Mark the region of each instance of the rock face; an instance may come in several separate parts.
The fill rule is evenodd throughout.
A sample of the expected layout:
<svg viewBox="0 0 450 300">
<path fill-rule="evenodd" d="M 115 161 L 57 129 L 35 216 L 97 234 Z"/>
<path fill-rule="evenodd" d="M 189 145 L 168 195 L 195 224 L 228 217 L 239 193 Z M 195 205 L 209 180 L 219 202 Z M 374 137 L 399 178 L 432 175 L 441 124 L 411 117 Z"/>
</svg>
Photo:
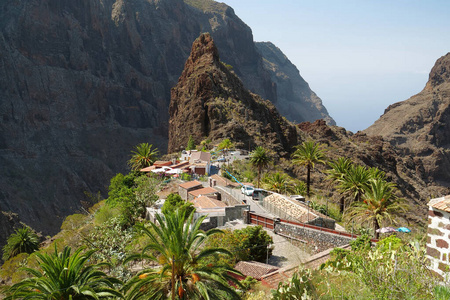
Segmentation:
<svg viewBox="0 0 450 300">
<path fill-rule="evenodd" d="M 262 55 L 264 59 L 264 66 L 270 73 L 272 81 L 276 83 L 277 91 L 277 96 L 275 104 L 280 113 L 291 121 L 295 122 L 314 121 L 314 120 L 323 119 L 330 125 L 336 125 L 335 121 L 330 117 L 320 98 L 311 90 L 307 82 L 301 77 L 297 67 L 290 62 L 288 58 L 284 55 L 280 49 L 270 42 L 258 42 L 254 44 Z"/>
<path fill-rule="evenodd" d="M 371 126 L 364 131 L 369 135 L 380 135 L 399 149 L 402 156 L 410 161 L 419 177 L 427 185 L 428 197 L 438 197 L 449 193 L 450 183 L 450 52 L 448 54 L 440 58 L 430 72 L 429 79 L 424 89 L 418 94 L 405 101 L 393 104 L 387 108 L 382 116 Z"/>
<path fill-rule="evenodd" d="M 239 19 L 230 7 L 213 1 L 177 0 L 78 0 L 35 0 L 27 1 L 5 0 L 0 3 L 0 175 L 0 209 L 17 213 L 23 221 L 45 235 L 55 233 L 64 217 L 80 208 L 80 202 L 89 200 L 84 195 L 84 191 L 105 191 L 110 179 L 116 172 L 127 172 L 126 162 L 132 149 L 139 143 L 148 142 L 162 150 L 167 148 L 170 93 L 181 73 L 193 42 L 201 32 L 211 32 L 221 53 L 221 59 L 232 66 L 247 88 L 276 103 L 279 91 L 254 44 L 250 28 Z"/>
<path fill-rule="evenodd" d="M 180 77 L 178 83 L 171 91 L 171 101 L 169 109 L 170 118 L 169 125 L 169 153 L 175 152 L 186 146 L 191 134 L 197 144 L 206 137 L 210 138 L 213 142 L 229 137 L 239 147 L 248 147 L 263 146 L 282 156 L 288 153 L 297 142 L 297 135 L 295 127 L 279 114 L 273 104 L 246 90 L 239 79 L 219 58 L 218 50 L 209 34 L 202 34 L 192 45 L 191 55 L 186 62 L 184 71 Z"/>
</svg>

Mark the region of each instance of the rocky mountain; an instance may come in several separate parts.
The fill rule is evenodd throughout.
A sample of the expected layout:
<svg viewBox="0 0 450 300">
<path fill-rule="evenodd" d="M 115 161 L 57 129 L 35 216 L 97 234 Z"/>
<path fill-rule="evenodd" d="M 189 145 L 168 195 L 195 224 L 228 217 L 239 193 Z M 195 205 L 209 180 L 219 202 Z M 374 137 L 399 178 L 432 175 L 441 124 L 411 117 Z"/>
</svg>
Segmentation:
<svg viewBox="0 0 450 300">
<path fill-rule="evenodd" d="M 171 101 L 169 109 L 170 118 L 169 125 L 169 153 L 176 152 L 187 145 L 190 135 L 197 144 L 206 137 L 213 141 L 219 141 L 225 138 L 229 138 L 235 142 L 237 147 L 241 148 L 263 146 L 282 156 L 290 152 L 297 143 L 297 133 L 295 127 L 279 114 L 274 105 L 255 94 L 250 93 L 243 85 L 239 78 L 230 70 L 231 68 L 220 61 L 218 50 L 209 34 L 203 34 L 192 44 L 192 50 L 177 84 L 171 91 Z"/>
<path fill-rule="evenodd" d="M 126 161 L 135 145 L 142 142 L 149 142 L 164 152 L 168 142 L 168 132 L 170 89 L 176 84 L 190 51 L 192 43 L 202 32 L 210 32 L 221 54 L 221 59 L 233 67 L 234 73 L 241 78 L 245 87 L 280 106 L 287 101 L 278 101 L 278 95 L 293 94 L 289 91 L 285 93 L 282 78 L 274 79 L 261 53 L 254 44 L 251 29 L 236 16 L 232 8 L 210 0 L 78 0 L 35 0 L 27 1 L 5 0 L 0 2 L 0 175 L 0 210 L 18 213 L 21 220 L 45 234 L 56 233 L 63 218 L 81 208 L 80 201 L 90 201 L 83 192 L 105 191 L 110 179 L 115 173 L 127 171 Z M 295 120 L 302 121 L 301 116 L 293 116 Z M 5 237 L 0 231 L 0 241 Z"/>
<path fill-rule="evenodd" d="M 330 117 L 320 98 L 310 89 L 309 85 L 300 75 L 299 71 L 295 65 L 291 63 L 289 59 L 284 55 L 280 49 L 270 42 L 257 42 L 255 44 L 259 52 L 262 54 L 265 68 L 269 71 L 272 81 L 276 83 L 277 91 L 277 95 L 276 102 L 272 101 L 276 106 L 281 114 L 291 121 L 296 121 L 301 122 L 321 119 L 325 120 L 328 125 L 336 125 L 335 121 Z"/>
<path fill-rule="evenodd" d="M 441 196 L 448 194 L 450 189 L 450 52 L 444 56 L 438 59 L 430 73 L 428 82 L 423 90 L 409 99 L 389 106 L 381 117 L 371 126 L 364 131 L 369 135 L 381 135 L 384 140 L 388 141 L 399 150 L 400 155 L 409 161 L 415 172 L 426 185 L 426 189 L 423 192 L 424 199 Z"/>
</svg>

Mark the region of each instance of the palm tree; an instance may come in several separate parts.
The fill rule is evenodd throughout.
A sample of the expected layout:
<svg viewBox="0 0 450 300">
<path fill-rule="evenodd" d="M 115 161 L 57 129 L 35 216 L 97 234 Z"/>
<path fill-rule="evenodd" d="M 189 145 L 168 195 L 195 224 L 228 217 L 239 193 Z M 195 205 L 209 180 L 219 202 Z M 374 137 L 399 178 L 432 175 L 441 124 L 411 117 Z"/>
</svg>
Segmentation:
<svg viewBox="0 0 450 300">
<path fill-rule="evenodd" d="M 263 178 L 263 186 L 265 189 L 273 191 L 277 193 L 282 193 L 282 192 L 287 190 L 288 189 L 290 190 L 291 181 L 289 177 L 289 176 L 284 173 L 277 172 L 272 174 L 268 175 Z"/>
<path fill-rule="evenodd" d="M 373 178 L 372 176 L 379 173 L 371 169 L 367 169 L 366 167 L 359 165 L 352 165 L 347 171 L 342 178 L 338 186 L 339 189 L 344 193 L 348 195 L 353 199 L 351 200 L 357 202 L 361 201 L 362 195 L 367 188 L 369 183 L 369 180 Z"/>
<path fill-rule="evenodd" d="M 7 240 L 7 244 L 3 248 L 3 254 L 2 258 L 4 262 L 11 258 L 21 253 L 28 253 L 30 254 L 39 249 L 39 237 L 31 228 L 27 226 L 23 226 L 22 228 L 16 229 L 14 233 L 9 236 Z"/>
<path fill-rule="evenodd" d="M 151 229 L 144 226 L 138 226 L 150 239 L 150 243 L 145 246 L 142 253 L 128 257 L 125 262 L 137 259 L 149 259 L 161 265 L 159 269 L 147 269 L 140 272 L 127 283 L 124 287 L 127 299 L 175 299 L 176 295 L 181 299 L 226 299 L 240 299 L 234 289 L 229 286 L 228 282 L 232 281 L 239 285 L 235 279 L 228 274 L 232 273 L 241 274 L 226 266 L 214 265 L 200 266 L 202 261 L 216 254 L 232 255 L 227 250 L 219 248 L 205 249 L 201 247 L 207 237 L 222 232 L 216 229 L 205 232 L 199 229 L 202 222 L 207 216 L 202 216 L 193 223 L 193 212 L 187 216 L 180 209 L 174 212 L 168 211 L 164 216 L 156 215 L 158 225 L 150 222 Z"/>
<path fill-rule="evenodd" d="M 128 161 L 128 165 L 130 166 L 133 171 L 138 171 L 144 168 L 151 166 L 156 160 L 158 153 L 158 148 L 152 149 L 153 144 L 144 143 L 140 143 L 142 144 L 137 145 L 135 151 L 132 151 L 132 155 L 130 160 Z"/>
<path fill-rule="evenodd" d="M 230 139 L 226 138 L 218 145 L 218 150 L 223 150 L 225 154 L 226 157 L 227 155 L 229 150 L 233 148 L 234 148 L 234 144 L 232 143 Z"/>
<path fill-rule="evenodd" d="M 66 246 L 61 253 L 58 253 L 55 245 L 55 252 L 50 255 L 43 253 L 36 253 L 42 272 L 38 270 L 29 268 L 22 268 L 34 277 L 25 279 L 9 288 L 7 299 L 105 299 L 111 297 L 122 297 L 122 294 L 114 289 L 114 284 L 121 284 L 120 280 L 109 277 L 98 269 L 106 264 L 101 264 L 85 266 L 95 251 L 94 249 L 82 254 L 84 248 L 80 248 L 70 255 L 71 248 Z"/>
<path fill-rule="evenodd" d="M 407 207 L 402 200 L 397 198 L 394 193 L 395 191 L 395 184 L 386 181 L 382 179 L 371 179 L 366 187 L 362 196 L 363 202 L 354 202 L 349 209 L 348 218 L 356 221 L 362 223 L 366 221 L 372 222 L 375 236 L 378 240 L 379 234 L 377 231 L 382 223 L 386 220 L 391 223 L 394 222 L 393 217 L 398 214 L 405 211 Z"/>
<path fill-rule="evenodd" d="M 306 180 L 307 188 L 307 196 L 310 197 L 310 174 L 312 169 L 316 166 L 314 165 L 320 163 L 324 164 L 325 156 L 322 148 L 324 144 L 319 144 L 312 141 L 306 141 L 296 147 L 296 151 L 292 154 L 293 163 L 303 166 L 307 167 L 307 182 Z"/>
<path fill-rule="evenodd" d="M 257 167 L 258 171 L 257 185 L 258 189 L 260 185 L 260 181 L 261 173 L 262 169 L 268 167 L 268 166 L 272 159 L 269 155 L 267 151 L 267 150 L 260 146 L 259 146 L 251 153 L 250 157 L 250 161 L 253 166 Z"/>
<path fill-rule="evenodd" d="M 351 160 L 348 158 L 343 157 L 339 157 L 337 160 L 333 160 L 327 164 L 332 168 L 326 172 L 328 173 L 327 179 L 331 181 L 339 186 L 343 181 L 344 180 L 344 176 L 348 173 L 353 164 Z M 340 202 L 340 212 L 343 213 L 344 211 L 345 203 L 345 199 L 344 195 L 341 195 Z M 343 190 L 338 189 L 341 191 Z"/>
</svg>

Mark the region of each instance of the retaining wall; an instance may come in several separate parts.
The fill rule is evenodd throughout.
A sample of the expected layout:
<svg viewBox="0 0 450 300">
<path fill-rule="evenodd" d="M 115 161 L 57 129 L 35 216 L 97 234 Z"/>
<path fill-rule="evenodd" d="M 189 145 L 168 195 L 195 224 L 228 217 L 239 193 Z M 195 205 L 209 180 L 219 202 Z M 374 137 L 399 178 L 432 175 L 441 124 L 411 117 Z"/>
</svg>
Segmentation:
<svg viewBox="0 0 450 300">
<path fill-rule="evenodd" d="M 299 240 L 313 246 L 315 254 L 326 250 L 332 248 L 343 246 L 347 244 L 353 239 L 350 237 L 342 236 L 322 231 L 286 223 L 276 222 L 274 232 L 281 235 Z"/>
</svg>

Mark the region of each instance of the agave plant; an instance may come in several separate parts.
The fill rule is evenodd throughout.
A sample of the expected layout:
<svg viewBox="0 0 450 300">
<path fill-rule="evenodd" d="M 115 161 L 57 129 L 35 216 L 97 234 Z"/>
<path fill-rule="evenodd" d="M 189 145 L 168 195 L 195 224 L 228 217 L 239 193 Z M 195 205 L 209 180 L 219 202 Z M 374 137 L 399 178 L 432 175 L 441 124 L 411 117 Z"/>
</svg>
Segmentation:
<svg viewBox="0 0 450 300">
<path fill-rule="evenodd" d="M 9 236 L 7 240 L 7 244 L 3 248 L 3 254 L 2 259 L 5 261 L 21 253 L 32 253 L 39 249 L 39 237 L 31 228 L 27 226 L 23 226 L 22 228 L 16 229 L 14 233 Z"/>
<path fill-rule="evenodd" d="M 4 299 L 105 299 L 111 297 L 122 297 L 122 294 L 114 289 L 114 284 L 121 284 L 120 280 L 106 276 L 106 274 L 98 269 L 106 264 L 85 265 L 96 250 L 90 250 L 83 253 L 84 247 L 79 248 L 71 256 L 71 247 L 66 247 L 59 254 L 55 245 L 55 252 L 49 255 L 44 253 L 36 253 L 41 270 L 29 268 L 22 268 L 33 276 L 25 279 L 9 288 L 7 292 L 8 296 Z"/>
</svg>

